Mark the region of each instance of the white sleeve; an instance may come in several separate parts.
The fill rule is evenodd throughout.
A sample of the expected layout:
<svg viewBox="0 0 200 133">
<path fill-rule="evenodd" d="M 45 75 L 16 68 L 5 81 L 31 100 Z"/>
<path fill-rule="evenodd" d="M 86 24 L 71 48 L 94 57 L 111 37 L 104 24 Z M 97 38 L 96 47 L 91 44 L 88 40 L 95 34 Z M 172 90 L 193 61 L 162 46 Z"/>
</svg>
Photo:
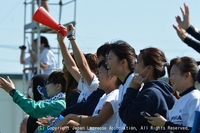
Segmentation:
<svg viewBox="0 0 200 133">
<path fill-rule="evenodd" d="M 90 91 L 94 91 L 97 90 L 98 86 L 99 88 L 99 81 L 96 75 L 94 74 L 93 73 L 94 77 L 90 85 L 89 85 L 86 83 L 87 86 Z"/>
<path fill-rule="evenodd" d="M 114 112 L 115 114 L 118 110 L 118 99 L 119 89 L 117 89 L 113 91 L 109 94 L 108 95 L 107 100 L 106 98 L 106 102 L 109 102 L 112 106 Z"/>
<path fill-rule="evenodd" d="M 83 85 L 82 77 L 81 77 L 78 82 L 78 86 L 76 87 L 81 91 L 83 91 L 84 88 Z"/>
<path fill-rule="evenodd" d="M 195 116 L 195 111 L 200 111 L 200 99 L 193 99 L 193 101 L 192 99 L 187 107 L 189 113 L 188 116 L 189 114 L 187 122 L 187 126 L 192 127 L 193 125 L 194 120 Z"/>
<path fill-rule="evenodd" d="M 90 92 L 92 92 L 96 90 L 97 90 L 97 89 L 99 86 L 99 81 L 96 75 L 94 73 L 94 77 L 90 85 L 86 84 L 88 83 L 86 82 L 82 79 L 83 77 L 80 78 L 78 83 L 78 87 L 77 87 L 80 91 L 84 91 L 82 90 L 85 89 L 85 87 L 89 89 Z"/>
<path fill-rule="evenodd" d="M 31 59 L 30 61 L 30 56 L 26 58 L 25 57 L 24 61 L 26 65 L 29 64 L 30 64 Z"/>
<path fill-rule="evenodd" d="M 40 62 L 41 62 L 48 65 L 49 63 L 49 54 L 47 49 L 45 48 L 42 52 L 40 56 Z"/>
</svg>

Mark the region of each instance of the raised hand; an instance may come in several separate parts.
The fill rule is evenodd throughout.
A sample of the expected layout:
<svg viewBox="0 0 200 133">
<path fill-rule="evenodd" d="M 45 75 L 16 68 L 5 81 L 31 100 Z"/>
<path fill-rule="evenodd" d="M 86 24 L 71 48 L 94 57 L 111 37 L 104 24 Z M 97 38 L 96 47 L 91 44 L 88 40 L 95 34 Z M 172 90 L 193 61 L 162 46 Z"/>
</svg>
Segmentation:
<svg viewBox="0 0 200 133">
<path fill-rule="evenodd" d="M 64 40 L 65 36 L 63 36 L 60 32 L 59 30 L 57 33 L 57 39 L 59 43 L 60 44 L 64 43 Z"/>
<path fill-rule="evenodd" d="M 179 37 L 183 42 L 184 40 L 187 36 L 187 34 L 185 30 L 178 26 L 174 25 L 173 26 L 177 33 Z"/>
<path fill-rule="evenodd" d="M 60 32 L 62 31 L 58 31 L 57 34 L 57 39 L 59 43 L 64 43 L 64 40 L 65 36 Z M 65 29 L 67 28 L 61 25 L 62 28 Z"/>
<path fill-rule="evenodd" d="M 7 92 L 9 92 L 13 89 L 15 89 L 15 86 L 11 79 L 8 77 L 7 76 L 7 80 L 1 77 L 0 78 L 0 88 L 2 88 Z"/>
<path fill-rule="evenodd" d="M 144 78 L 140 75 L 139 74 L 137 75 L 135 74 L 130 84 L 130 87 L 135 89 L 138 90 L 140 89 L 142 84 L 144 80 Z"/>
<path fill-rule="evenodd" d="M 74 28 L 73 24 L 69 24 L 67 27 L 68 35 L 74 35 L 75 31 L 75 26 Z"/>
<path fill-rule="evenodd" d="M 188 4 L 187 6 L 185 2 L 184 5 L 184 9 L 185 9 L 184 11 L 182 7 L 180 7 L 182 13 L 183 19 L 182 21 L 180 16 L 177 16 L 175 17 L 179 27 L 184 28 L 182 29 L 187 30 L 190 25 L 190 14 Z"/>
</svg>

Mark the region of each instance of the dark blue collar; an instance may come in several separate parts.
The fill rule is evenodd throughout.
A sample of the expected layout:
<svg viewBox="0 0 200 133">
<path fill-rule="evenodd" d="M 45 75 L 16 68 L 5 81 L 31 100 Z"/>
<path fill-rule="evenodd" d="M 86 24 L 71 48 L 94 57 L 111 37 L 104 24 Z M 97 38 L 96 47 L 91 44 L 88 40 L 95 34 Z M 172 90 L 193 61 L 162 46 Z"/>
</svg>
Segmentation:
<svg viewBox="0 0 200 133">
<path fill-rule="evenodd" d="M 124 81 L 123 80 L 122 84 L 123 86 L 126 82 L 126 81 L 128 78 L 133 72 L 131 71 L 126 77 Z"/>
<path fill-rule="evenodd" d="M 196 89 L 193 85 L 192 87 L 191 87 L 187 89 L 183 92 L 179 94 L 181 97 L 187 94 Z"/>
</svg>

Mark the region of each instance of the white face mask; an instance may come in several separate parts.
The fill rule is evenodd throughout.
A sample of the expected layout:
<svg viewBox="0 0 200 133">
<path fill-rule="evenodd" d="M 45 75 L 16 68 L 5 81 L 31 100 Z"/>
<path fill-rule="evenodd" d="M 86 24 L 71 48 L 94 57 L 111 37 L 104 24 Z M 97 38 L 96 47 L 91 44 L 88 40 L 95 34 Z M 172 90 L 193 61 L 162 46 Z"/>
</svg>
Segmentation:
<svg viewBox="0 0 200 133">
<path fill-rule="evenodd" d="M 28 88 L 28 94 L 33 100 L 33 92 L 32 88 Z"/>
<path fill-rule="evenodd" d="M 145 70 L 146 70 L 147 66 L 141 71 L 143 72 L 137 73 L 135 71 L 134 76 L 134 77 L 137 76 L 141 75 Z M 149 71 L 146 76 L 145 77 L 144 79 L 143 77 L 143 82 L 145 82 L 149 74 Z"/>
</svg>

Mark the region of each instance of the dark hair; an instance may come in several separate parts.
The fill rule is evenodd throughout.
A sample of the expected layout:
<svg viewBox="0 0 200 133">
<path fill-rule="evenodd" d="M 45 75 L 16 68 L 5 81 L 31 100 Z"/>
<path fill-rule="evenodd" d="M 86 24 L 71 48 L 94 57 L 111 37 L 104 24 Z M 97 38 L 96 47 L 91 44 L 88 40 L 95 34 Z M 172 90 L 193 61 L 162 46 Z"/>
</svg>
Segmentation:
<svg viewBox="0 0 200 133">
<path fill-rule="evenodd" d="M 175 58 L 170 61 L 169 72 L 174 64 L 175 65 L 179 68 L 179 69 L 182 75 L 183 74 L 189 72 L 191 73 L 193 80 L 193 81 L 197 81 L 198 67 L 197 63 L 194 59 L 190 57 L 185 56 L 183 57 L 180 58 L 180 57 Z M 170 74 L 169 75 L 170 77 Z"/>
<path fill-rule="evenodd" d="M 102 65 L 107 71 L 108 69 L 107 68 L 106 61 L 105 60 L 101 60 L 98 65 L 98 67 L 99 69 Z"/>
<path fill-rule="evenodd" d="M 71 93 L 72 92 L 79 92 L 79 90 L 77 88 L 78 84 L 76 80 L 74 78 L 70 73 L 71 72 L 66 71 L 65 74 L 67 78 L 66 81 L 66 85 L 65 89 L 66 87 L 65 91 L 66 95 L 66 100 L 67 100 Z"/>
<path fill-rule="evenodd" d="M 165 67 L 167 64 L 167 60 L 165 56 L 164 52 L 157 48 L 153 47 L 148 47 L 150 48 L 147 48 L 140 50 L 140 54 L 142 55 L 142 59 L 144 63 L 145 67 L 146 66 L 150 65 L 153 66 L 154 70 L 154 78 L 156 78 L 156 79 L 164 76 L 166 72 L 165 71 Z"/>
<path fill-rule="evenodd" d="M 97 55 L 96 54 L 88 53 L 87 54 L 83 53 L 84 56 L 87 62 L 90 69 L 93 73 L 97 74 L 98 70 L 97 69 Z M 77 65 L 75 58 L 74 59 L 74 55 L 75 54 L 71 53 L 70 54 L 74 60 Z M 77 67 L 79 67 L 78 64 Z"/>
<path fill-rule="evenodd" d="M 97 52 L 97 57 L 101 56 L 106 57 L 107 51 L 111 46 L 111 43 L 110 45 L 107 41 L 106 43 L 102 45 L 98 48 L 96 54 Z"/>
<path fill-rule="evenodd" d="M 85 56 L 85 57 L 90 68 L 90 70 L 96 74 L 97 74 L 98 70 L 97 69 L 97 55 L 95 54 L 88 53 L 83 55 Z"/>
<path fill-rule="evenodd" d="M 46 81 L 48 77 L 48 75 L 44 74 L 37 74 L 39 75 L 35 75 L 32 79 L 32 81 L 33 87 L 32 85 L 33 89 L 32 87 L 33 93 L 33 98 L 36 102 L 40 100 L 42 100 L 42 96 L 41 95 L 38 91 L 37 89 L 38 85 L 42 87 L 45 86 Z"/>
<path fill-rule="evenodd" d="M 50 46 L 46 37 L 42 36 L 40 36 L 40 41 L 41 45 L 42 43 L 46 44 L 44 46 L 45 48 L 49 48 L 50 50 Z M 36 44 L 37 42 L 37 38 L 33 40 Z"/>
<path fill-rule="evenodd" d="M 36 102 L 40 100 L 42 100 L 42 96 L 41 95 L 38 91 L 37 88 L 39 84 L 41 87 L 45 86 L 46 81 L 48 77 L 48 75 L 46 74 L 39 74 L 37 75 L 36 75 L 32 77 L 32 81 L 33 87 L 32 85 L 33 94 L 33 98 Z M 37 119 L 30 116 L 29 115 L 26 126 L 27 130 L 27 132 L 33 132 L 37 129 L 38 125 L 37 122 L 36 124 Z"/>
<path fill-rule="evenodd" d="M 78 83 L 67 69 L 65 66 L 65 64 L 63 64 L 63 71 L 65 76 L 66 74 L 65 78 L 66 76 L 66 87 L 65 91 L 66 97 L 66 101 L 67 101 L 69 97 L 72 92 L 79 92 L 78 88 L 77 90 Z M 70 53 L 73 59 L 74 59 L 74 55 L 71 53 Z"/>
<path fill-rule="evenodd" d="M 53 83 L 56 84 L 56 83 L 61 84 L 62 88 L 61 92 L 65 93 L 63 92 L 65 92 L 66 84 L 66 80 L 65 80 L 63 71 L 53 71 L 50 75 L 49 74 L 48 81 Z"/>
<path fill-rule="evenodd" d="M 102 66 L 108 71 L 107 67 L 106 62 L 107 61 L 103 60 L 99 62 L 98 67 L 99 68 Z M 122 84 L 121 79 L 120 81 L 118 77 L 117 80 L 115 83 L 116 86 L 120 86 Z"/>
<path fill-rule="evenodd" d="M 107 52 L 107 54 L 111 51 L 117 56 L 119 60 L 126 59 L 129 65 L 129 69 L 132 71 L 134 71 L 135 61 L 137 57 L 136 52 L 135 54 L 135 49 L 131 47 L 128 43 L 122 40 L 117 40 L 119 41 L 116 41 L 112 43 L 110 43 L 111 45 Z"/>
<path fill-rule="evenodd" d="M 200 61 L 196 61 L 198 66 L 200 65 Z"/>
</svg>

